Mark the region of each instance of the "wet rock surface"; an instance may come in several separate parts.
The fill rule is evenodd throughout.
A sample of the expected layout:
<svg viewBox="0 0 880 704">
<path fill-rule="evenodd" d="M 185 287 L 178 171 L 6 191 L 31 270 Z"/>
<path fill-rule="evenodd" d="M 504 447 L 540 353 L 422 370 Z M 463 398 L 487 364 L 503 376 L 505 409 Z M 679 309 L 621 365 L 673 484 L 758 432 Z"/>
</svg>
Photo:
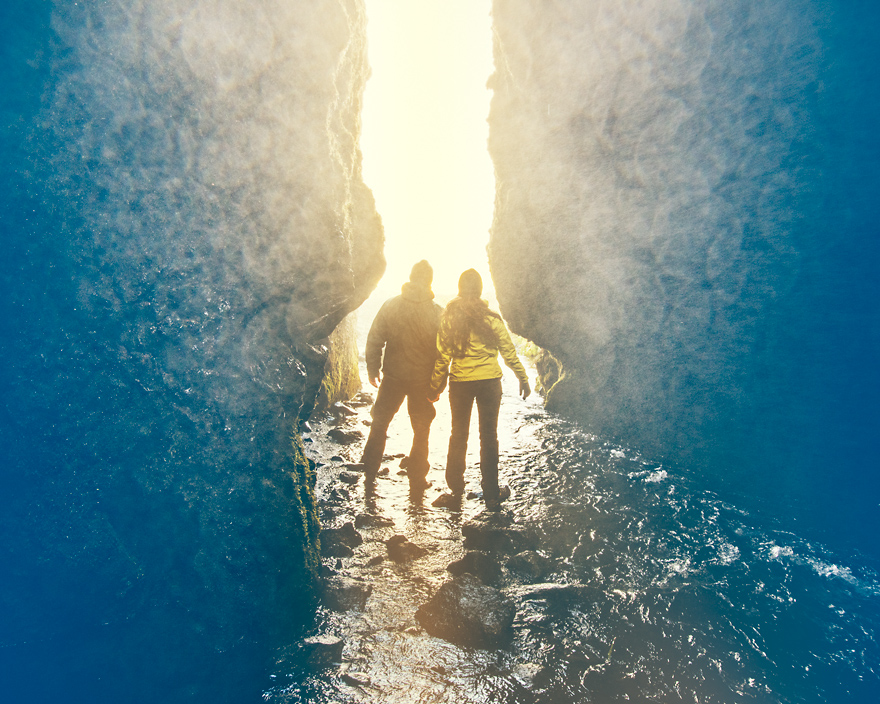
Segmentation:
<svg viewBox="0 0 880 704">
<path fill-rule="evenodd" d="M 464 546 L 469 549 L 493 553 L 512 554 L 528 549 L 536 547 L 538 539 L 536 534 L 525 527 L 514 523 L 512 518 L 508 513 L 485 513 L 464 524 L 461 529 L 464 540 Z"/>
<path fill-rule="evenodd" d="M 556 563 L 542 552 L 531 550 L 527 550 L 512 556 L 507 562 L 507 567 L 512 570 L 526 577 L 536 581 L 541 581 L 550 573 L 554 570 Z"/>
<path fill-rule="evenodd" d="M 327 433 L 328 437 L 329 437 L 338 443 L 344 445 L 349 445 L 363 439 L 364 435 L 361 431 L 355 429 L 337 428 L 332 428 Z"/>
<path fill-rule="evenodd" d="M 404 535 L 395 535 L 388 539 L 386 543 L 389 558 L 396 562 L 406 562 L 424 557 L 429 551 L 425 548 L 411 542 Z"/>
<path fill-rule="evenodd" d="M 341 662 L 343 650 L 345 644 L 343 639 L 326 635 L 308 637 L 303 641 L 300 656 L 311 666 L 317 668 L 328 667 Z"/>
<path fill-rule="evenodd" d="M 512 625 L 515 613 L 515 605 L 499 591 L 486 585 L 474 575 L 465 573 L 457 576 L 443 584 L 429 601 L 424 604 L 416 611 L 415 618 L 430 634 L 462 646 L 485 648 L 499 647 L 510 642 L 513 634 Z"/>
<path fill-rule="evenodd" d="M 801 506 L 786 499 L 795 493 L 806 497 L 796 517 L 809 523 L 828 498 L 826 472 L 830 464 L 845 476 L 829 524 L 843 535 L 864 532 L 863 550 L 877 557 L 877 481 L 866 496 L 860 458 L 874 453 L 880 416 L 866 399 L 877 396 L 880 338 L 864 336 L 864 321 L 878 319 L 880 253 L 875 230 L 857 224 L 875 219 L 878 143 L 876 98 L 854 114 L 838 98 L 859 90 L 867 66 L 874 84 L 880 49 L 859 30 L 879 12 L 837 12 L 846 2 L 791 1 L 663 0 L 662 20 L 640 0 L 611 3 L 496 2 L 493 13 L 496 58 L 489 140 L 499 191 L 488 256 L 501 310 L 513 330 L 551 351 L 555 359 L 541 360 L 550 409 L 584 420 L 591 432 L 620 439 L 647 452 L 710 469 L 706 478 L 752 502 L 754 510 L 771 501 L 779 514 Z M 825 320 L 838 320 L 833 336 L 828 334 Z M 783 477 L 781 466 L 798 466 L 800 470 Z M 845 411 L 832 399 L 851 398 Z M 826 155 L 851 154 L 831 164 Z"/>
<path fill-rule="evenodd" d="M 496 557 L 492 556 L 485 552 L 479 551 L 469 551 L 460 559 L 450 563 L 447 567 L 447 571 L 454 575 L 470 574 L 476 577 L 485 584 L 494 584 L 501 576 L 501 567 Z"/>
<path fill-rule="evenodd" d="M 412 434 L 405 414 L 392 422 L 383 470 L 353 486 L 340 477 L 359 456 L 359 443 L 343 449 L 324 435 L 334 422 L 329 416 L 314 423 L 309 451 L 320 466 L 316 489 L 325 526 L 351 537 L 353 527 L 363 538 L 348 557 L 323 557 L 328 596 L 316 616 L 313 634 L 342 639 L 342 657 L 319 669 L 304 665 L 295 648 L 278 656 L 277 681 L 266 686 L 265 699 L 286 704 L 310 704 L 435 701 L 451 704 L 555 704 L 559 702 L 684 701 L 726 704 L 748 691 L 756 701 L 835 701 L 840 682 L 867 701 L 879 681 L 847 648 L 855 641 L 880 658 L 880 646 L 872 634 L 880 625 L 857 590 L 880 590 L 880 581 L 869 571 L 760 521 L 694 486 L 686 478 L 627 449 L 600 440 L 526 402 L 505 395 L 501 411 L 502 482 L 510 484 L 514 494 L 498 513 L 487 512 L 480 497 L 476 447 L 469 457 L 464 498 L 456 508 L 431 505 L 445 490 L 442 468 L 449 429 L 448 410 L 440 403 L 432 435 L 432 488 L 412 492 L 406 475 L 397 475 Z M 823 689 L 825 680 L 802 670 L 807 650 L 833 664 L 835 689 Z M 801 648 L 791 646 L 785 623 L 821 623 Z M 391 559 L 395 547 L 419 552 Z M 742 642 L 742 632 L 755 633 L 754 646 Z M 368 417 L 369 405 L 364 405 L 352 421 Z M 829 610 L 826 602 L 833 599 L 841 611 Z"/>
<path fill-rule="evenodd" d="M 355 528 L 353 522 L 347 522 L 339 528 L 324 528 L 319 535 L 322 555 L 334 557 L 351 557 L 354 553 L 353 549 L 363 543 L 363 539 L 361 535 Z"/>
<path fill-rule="evenodd" d="M 3 106 L 0 110 L 0 208 L 5 254 L 0 260 L 2 389 L 0 523 L 0 602 L 5 604 L 2 633 L 4 697 L 11 701 L 250 701 L 247 679 L 264 669 L 276 646 L 314 613 L 311 591 L 319 561 L 312 472 L 296 436 L 325 384 L 329 403 L 339 399 L 358 362 L 330 355 L 328 336 L 369 294 L 384 270 L 382 225 L 360 173 L 359 106 L 367 75 L 364 10 L 358 0 L 294 6 L 284 0 L 267 0 L 253 7 L 225 0 L 125 0 L 121 3 L 5 0 L 0 28 L 4 57 Z"/>
<path fill-rule="evenodd" d="M 372 587 L 363 581 L 340 575 L 335 575 L 325 579 L 322 586 L 322 600 L 325 606 L 333 611 L 347 611 L 357 609 L 363 610 L 372 591 Z"/>
</svg>

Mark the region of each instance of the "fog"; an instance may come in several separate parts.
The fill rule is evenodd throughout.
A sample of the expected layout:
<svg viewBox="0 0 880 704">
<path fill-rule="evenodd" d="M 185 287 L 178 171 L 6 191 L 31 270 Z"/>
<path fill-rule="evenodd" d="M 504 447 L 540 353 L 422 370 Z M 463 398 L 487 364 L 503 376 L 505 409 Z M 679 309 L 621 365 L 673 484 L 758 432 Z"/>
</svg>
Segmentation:
<svg viewBox="0 0 880 704">
<path fill-rule="evenodd" d="M 63 690 L 66 701 L 166 701 L 169 690 L 197 698 L 234 697 L 271 654 L 277 637 L 312 613 L 307 595 L 314 578 L 317 523 L 310 496 L 311 468 L 291 441 L 301 416 L 307 418 L 323 373 L 327 336 L 373 289 L 384 268 L 381 222 L 359 172 L 358 123 L 366 68 L 363 6 L 357 2 L 124 1 L 111 3 L 5 3 L 2 24 L 4 55 L 2 216 L 5 241 L 2 354 L 3 411 L 2 576 L 4 671 L 17 673 L 7 686 L 15 698 L 39 682 L 33 696 Z M 102 678 L 102 670 L 126 674 Z"/>
<path fill-rule="evenodd" d="M 102 3 L 8 0 L 0 11 L 4 74 L 0 108 L 0 215 L 6 251 L 0 262 L 0 368 L 3 462 L 0 478 L 0 649 L 7 697 L 37 701 L 247 701 L 279 650 L 314 612 L 310 597 L 318 570 L 315 471 L 296 432 L 311 410 L 327 359 L 327 335 L 375 289 L 385 267 L 381 218 L 362 177 L 358 130 L 367 76 L 366 17 L 361 1 L 122 0 Z M 876 554 L 878 393 L 878 62 L 874 6 L 833 0 L 684 0 L 572 3 L 496 0 L 489 145 L 498 186 L 488 259 L 499 303 L 512 328 L 561 359 L 566 378 L 547 392 L 548 407 L 575 417 L 585 432 L 699 482 L 694 494 L 715 488 L 789 527 Z"/>
<path fill-rule="evenodd" d="M 877 48 L 864 32 L 875 11 L 835 2 L 641 2 L 558 4 L 497 0 L 494 11 L 496 35 L 490 146 L 499 185 L 489 258 L 502 310 L 515 330 L 550 350 L 569 368 L 568 380 L 549 392 L 549 407 L 576 413 L 592 430 L 684 464 L 745 494 L 792 496 L 808 514 L 834 493 L 848 509 L 858 503 L 859 520 L 877 521 L 878 484 L 862 463 L 877 434 L 877 336 L 876 233 L 877 156 Z"/>
</svg>

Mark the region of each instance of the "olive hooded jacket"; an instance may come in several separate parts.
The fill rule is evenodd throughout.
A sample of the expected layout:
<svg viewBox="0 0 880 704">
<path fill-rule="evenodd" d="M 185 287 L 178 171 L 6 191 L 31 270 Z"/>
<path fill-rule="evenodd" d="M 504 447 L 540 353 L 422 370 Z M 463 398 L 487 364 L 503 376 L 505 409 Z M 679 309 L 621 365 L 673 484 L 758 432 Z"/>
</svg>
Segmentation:
<svg viewBox="0 0 880 704">
<path fill-rule="evenodd" d="M 403 285 L 401 295 L 392 298 L 384 303 L 373 322 L 367 338 L 365 354 L 369 380 L 379 377 L 380 367 L 384 377 L 404 382 L 429 383 L 437 355 L 436 342 L 442 308 L 433 301 L 434 295 L 430 288 L 409 282 Z"/>
</svg>

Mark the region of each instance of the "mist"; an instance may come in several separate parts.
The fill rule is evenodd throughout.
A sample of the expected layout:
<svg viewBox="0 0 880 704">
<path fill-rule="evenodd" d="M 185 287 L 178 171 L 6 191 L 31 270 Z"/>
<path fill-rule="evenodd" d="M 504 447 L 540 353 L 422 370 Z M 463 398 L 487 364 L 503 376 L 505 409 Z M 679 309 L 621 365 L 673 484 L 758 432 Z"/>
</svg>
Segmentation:
<svg viewBox="0 0 880 704">
<path fill-rule="evenodd" d="M 234 698 L 252 690 L 247 673 L 262 672 L 281 636 L 310 616 L 318 561 L 313 469 L 303 455 L 297 428 L 312 410 L 323 377 L 330 332 L 368 296 L 383 271 L 381 222 L 360 175 L 357 122 L 366 74 L 363 7 L 357 2 L 126 1 L 117 3 L 9 2 L 1 10 L 4 55 L 2 217 L 6 251 L 2 266 L 3 489 L 2 636 L 7 697 L 59 696 L 68 701 Z"/>
<path fill-rule="evenodd" d="M 396 471 L 367 482 L 345 468 L 357 462 L 358 434 L 345 449 L 329 437 L 330 421 L 369 424 L 369 396 L 334 419 L 319 408 L 357 392 L 357 360 L 349 317 L 376 288 L 385 268 L 383 222 L 361 172 L 360 118 L 369 71 L 365 11 L 361 1 L 124 0 L 101 3 L 9 0 L 0 8 L 4 77 L 0 106 L 0 220 L 6 251 L 0 261 L 0 369 L 3 463 L 0 473 L 0 655 L 7 698 L 34 701 L 249 701 L 262 694 L 293 703 L 304 633 L 335 618 L 355 646 L 376 647 L 376 680 L 389 662 L 402 682 L 420 681 L 471 702 L 484 683 L 531 701 L 578 689 L 653 697 L 682 690 L 725 700 L 760 681 L 788 702 L 835 691 L 844 676 L 855 693 L 876 691 L 876 580 L 878 389 L 878 53 L 875 6 L 826 0 L 677 0 L 574 3 L 496 0 L 489 146 L 497 183 L 488 259 L 498 303 L 511 329 L 546 350 L 539 363 L 547 403 L 504 398 L 505 477 L 514 489 L 505 520 L 544 557 L 546 569 L 517 573 L 513 555 L 493 554 L 519 619 L 511 652 L 462 650 L 413 628 L 412 615 L 463 549 L 463 523 L 482 510 L 481 498 L 465 496 L 462 516 L 414 502 Z M 400 602 L 397 612 L 359 592 L 388 624 L 379 637 L 364 611 L 318 608 L 324 578 L 338 569 Z M 382 510 L 412 516 L 410 538 L 443 544 L 411 571 L 384 563 L 390 525 Z M 319 532 L 369 511 L 368 539 L 337 560 L 319 554 Z M 333 661 L 312 680 L 328 702 L 358 678 Z M 818 659 L 812 680 L 799 669 L 805 657 Z M 437 670 L 437 652 L 462 666 Z"/>
<path fill-rule="evenodd" d="M 645 2 L 553 4 L 498 0 L 493 13 L 496 35 L 490 146 L 499 184 L 489 257 L 503 313 L 516 331 L 552 352 L 565 378 L 549 391 L 548 408 L 576 414 L 593 431 L 678 463 L 773 513 L 831 512 L 826 528 L 858 543 L 866 525 L 877 527 L 878 484 L 870 457 L 879 428 L 875 401 L 878 386 L 876 194 L 878 190 L 877 49 L 864 30 L 876 16 L 872 7 L 833 2 Z"/>
</svg>

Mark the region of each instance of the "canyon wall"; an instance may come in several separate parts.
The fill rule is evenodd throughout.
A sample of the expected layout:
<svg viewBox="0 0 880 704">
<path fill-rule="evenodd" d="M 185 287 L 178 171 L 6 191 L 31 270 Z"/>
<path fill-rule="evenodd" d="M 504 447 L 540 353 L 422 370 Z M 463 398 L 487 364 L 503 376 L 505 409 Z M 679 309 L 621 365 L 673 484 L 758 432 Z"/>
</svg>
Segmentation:
<svg viewBox="0 0 880 704">
<path fill-rule="evenodd" d="M 878 480 L 869 468 L 878 431 L 878 268 L 877 201 L 880 159 L 877 43 L 868 34 L 879 13 L 873 5 L 822 0 L 634 0 L 580 3 L 494 0 L 495 60 L 489 142 L 499 184 L 489 258 L 501 308 L 513 330 L 548 350 L 560 364 L 551 366 L 559 378 L 546 397 L 549 408 L 579 416 L 591 430 L 657 459 L 673 460 L 772 507 L 777 496 L 807 511 L 825 510 L 843 530 L 858 533 L 878 524 Z"/>
<path fill-rule="evenodd" d="M 0 582 L 4 692 L 34 701 L 250 701 L 259 695 L 264 664 L 310 611 L 309 587 L 318 564 L 312 469 L 302 453 L 297 424 L 311 410 L 322 381 L 330 333 L 371 291 L 384 269 L 382 226 L 360 174 L 359 112 L 366 75 L 365 18 L 361 0 L 320 0 L 308 4 L 268 0 L 122 0 L 118 2 L 10 2 L 0 10 L 4 69 L 0 193 L 3 240 L 0 348 L 3 403 Z"/>
</svg>

